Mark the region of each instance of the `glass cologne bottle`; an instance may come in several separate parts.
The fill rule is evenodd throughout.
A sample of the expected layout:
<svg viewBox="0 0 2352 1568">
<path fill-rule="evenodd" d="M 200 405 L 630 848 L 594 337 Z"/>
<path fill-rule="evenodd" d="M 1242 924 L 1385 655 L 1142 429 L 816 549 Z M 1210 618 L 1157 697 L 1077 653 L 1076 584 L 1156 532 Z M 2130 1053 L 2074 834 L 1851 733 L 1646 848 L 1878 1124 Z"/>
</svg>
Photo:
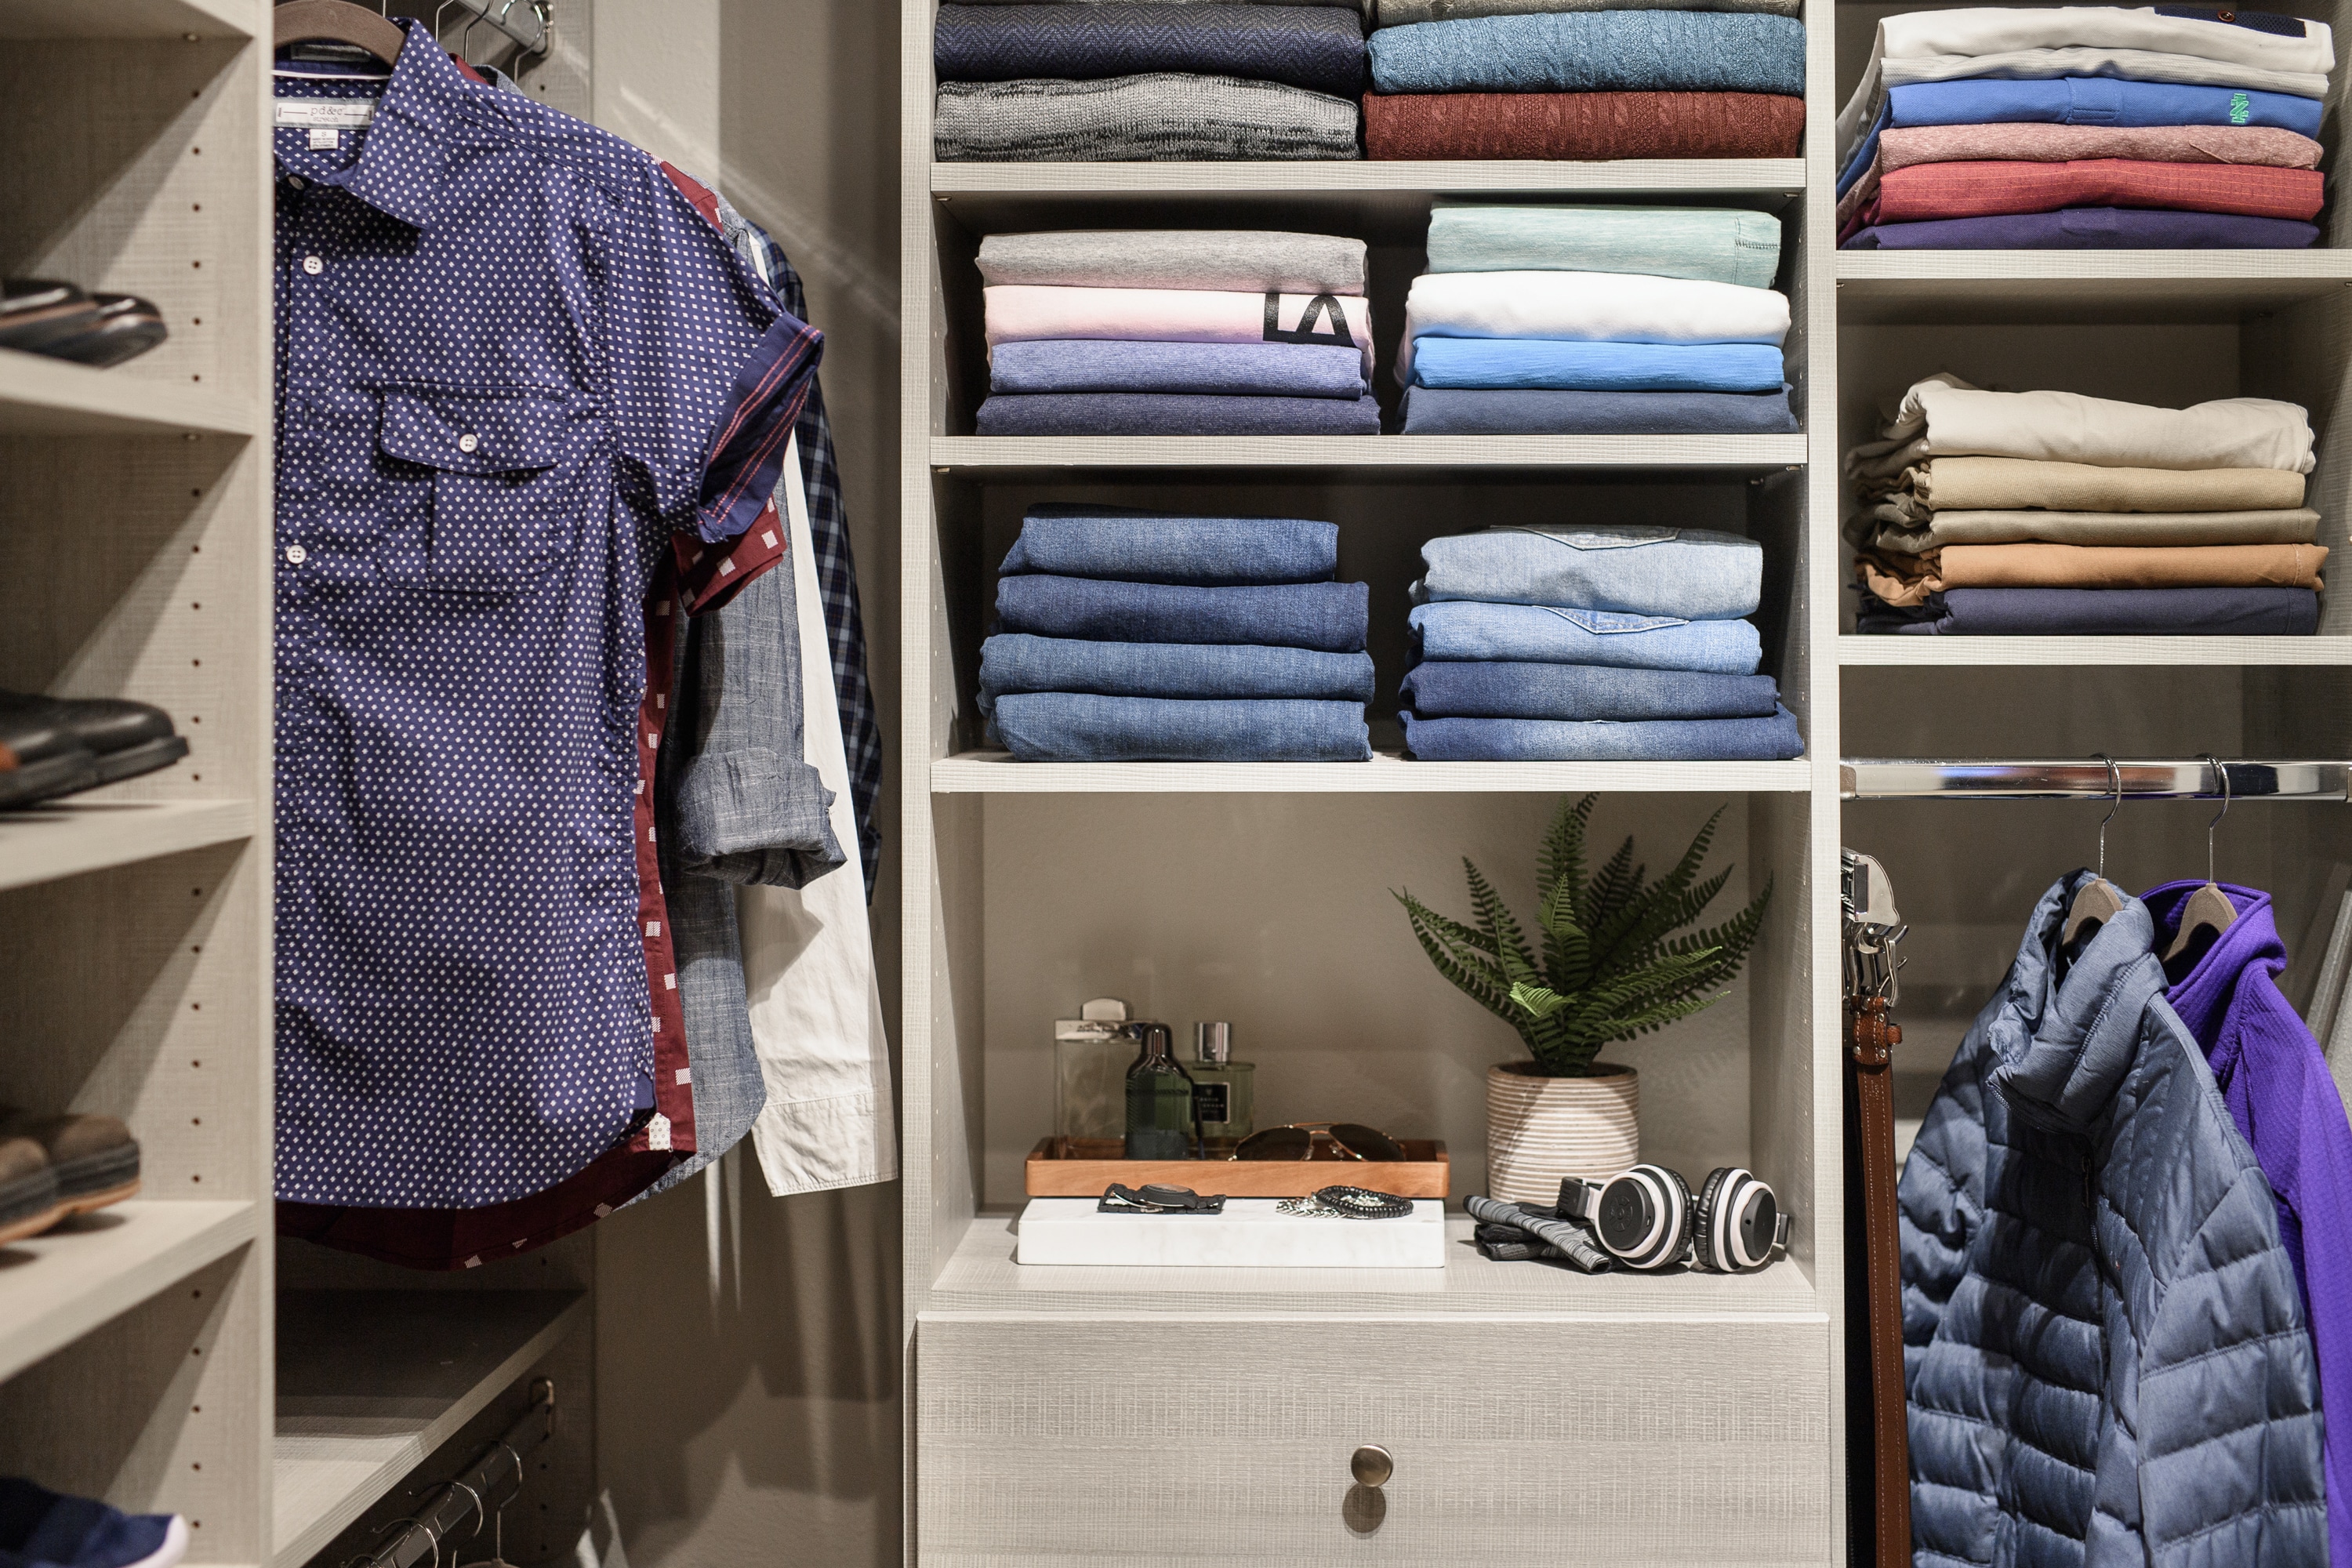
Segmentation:
<svg viewBox="0 0 2352 1568">
<path fill-rule="evenodd" d="M 1204 1155 L 1216 1159 L 1232 1155 L 1240 1141 L 1255 1131 L 1254 1064 L 1231 1060 L 1231 1025 L 1223 1021 L 1195 1024 L 1195 1061 L 1191 1068 L 1195 1125 Z"/>
<path fill-rule="evenodd" d="M 1129 1160 L 1181 1160 L 1193 1155 L 1192 1080 L 1172 1053 L 1172 1032 L 1162 1023 L 1140 1022 L 1129 1026 L 1129 1032 L 1140 1042 L 1139 1052 L 1125 1076 L 1125 1155 Z"/>
</svg>

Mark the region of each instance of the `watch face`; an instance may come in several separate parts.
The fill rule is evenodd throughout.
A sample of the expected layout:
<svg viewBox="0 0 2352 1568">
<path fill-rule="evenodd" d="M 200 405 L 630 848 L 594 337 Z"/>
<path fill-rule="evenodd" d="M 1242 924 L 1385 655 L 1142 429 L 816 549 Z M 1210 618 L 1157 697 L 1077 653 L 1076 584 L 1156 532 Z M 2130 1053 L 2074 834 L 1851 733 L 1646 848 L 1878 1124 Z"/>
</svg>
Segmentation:
<svg viewBox="0 0 2352 1568">
<path fill-rule="evenodd" d="M 1601 1195 L 1596 1226 L 1604 1245 L 1613 1251 L 1629 1252 L 1638 1248 L 1648 1237 L 1655 1224 L 1655 1211 L 1651 1197 L 1642 1184 L 1622 1178 L 1611 1182 Z"/>
</svg>

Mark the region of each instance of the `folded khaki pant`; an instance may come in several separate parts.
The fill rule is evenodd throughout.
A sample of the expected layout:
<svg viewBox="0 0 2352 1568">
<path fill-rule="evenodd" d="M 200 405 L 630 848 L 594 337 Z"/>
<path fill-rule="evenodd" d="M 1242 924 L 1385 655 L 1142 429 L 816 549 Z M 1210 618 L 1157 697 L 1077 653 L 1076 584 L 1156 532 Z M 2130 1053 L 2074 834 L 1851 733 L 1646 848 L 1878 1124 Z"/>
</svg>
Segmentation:
<svg viewBox="0 0 2352 1568">
<path fill-rule="evenodd" d="M 1926 527 L 1899 526 L 1864 514 L 1849 530 L 1849 539 L 1860 549 L 1885 554 L 1915 555 L 1953 545 L 2038 542 L 2081 545 L 2176 547 L 2179 546 L 2313 542 L 2320 519 L 2316 510 L 2297 508 L 2273 510 L 2168 512 L 2000 510 L 1956 510 L 1929 512 Z"/>
<path fill-rule="evenodd" d="M 2075 511 L 2168 512 L 2276 510 L 2301 507 L 2305 492 L 2305 476 L 2289 470 L 2241 468 L 2172 469 L 2122 468 L 2021 458 L 1965 456 L 1936 458 L 1904 469 L 1885 480 L 1860 480 L 1862 496 L 1893 507 L 1896 513 L 1877 521 L 1926 522 L 1927 512 L 1963 510 L 2042 509 Z"/>
<path fill-rule="evenodd" d="M 1856 574 L 1872 594 L 1891 605 L 1916 605 L 1932 594 L 1958 588 L 2026 587 L 2119 588 L 2124 587 L 2271 586 L 2322 589 L 2321 571 L 2328 552 L 2325 546 L 2294 543 L 2176 547 L 2105 547 L 2032 542 L 1987 545 L 1957 545 L 1915 556 L 1857 555 Z"/>
</svg>

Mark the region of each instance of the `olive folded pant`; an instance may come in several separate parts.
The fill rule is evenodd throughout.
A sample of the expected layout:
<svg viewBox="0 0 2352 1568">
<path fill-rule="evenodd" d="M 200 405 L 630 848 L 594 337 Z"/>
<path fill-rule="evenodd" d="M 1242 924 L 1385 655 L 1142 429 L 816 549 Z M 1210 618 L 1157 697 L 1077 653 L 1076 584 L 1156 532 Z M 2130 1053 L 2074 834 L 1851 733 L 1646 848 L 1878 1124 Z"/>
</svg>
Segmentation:
<svg viewBox="0 0 2352 1568">
<path fill-rule="evenodd" d="M 2205 546 L 2314 542 L 2320 519 L 2315 510 L 2297 508 L 2269 510 L 2168 512 L 2124 512 L 2010 510 L 1938 511 L 1928 513 L 1925 526 L 1903 526 L 1864 514 L 1856 518 L 1848 536 L 1859 550 L 1883 554 L 1919 555 L 1948 546 L 2001 544 L 2034 542 L 2088 546 Z"/>
<path fill-rule="evenodd" d="M 2010 587 L 2119 588 L 2267 586 L 2318 590 L 2325 586 L 2320 575 L 2328 551 L 2313 543 L 2173 547 L 2101 547 L 2032 542 L 2009 544 L 1953 546 L 1918 556 L 1857 556 L 1857 574 L 1870 593 L 1889 605 L 1911 605 L 1948 589 Z"/>
<path fill-rule="evenodd" d="M 2278 510 L 2301 507 L 2305 498 L 2305 475 L 2285 469 L 2250 468 L 2161 469 L 1982 456 L 1936 457 L 1883 479 L 1860 479 L 1856 486 L 1864 498 L 1893 510 L 1882 521 L 1924 522 L 1933 511 L 2038 508 L 2057 510 L 2117 512 L 2169 512 Z"/>
</svg>

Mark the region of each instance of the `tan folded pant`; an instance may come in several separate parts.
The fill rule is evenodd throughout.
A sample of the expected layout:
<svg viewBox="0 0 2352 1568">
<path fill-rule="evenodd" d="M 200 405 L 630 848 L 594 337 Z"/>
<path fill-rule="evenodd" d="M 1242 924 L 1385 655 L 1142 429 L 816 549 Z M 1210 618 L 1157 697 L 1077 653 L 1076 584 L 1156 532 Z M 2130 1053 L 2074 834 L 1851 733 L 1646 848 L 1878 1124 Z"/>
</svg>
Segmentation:
<svg viewBox="0 0 2352 1568">
<path fill-rule="evenodd" d="M 2037 542 L 2080 545 L 2161 547 L 2313 542 L 2320 520 L 2316 510 L 2298 508 L 2272 510 L 2182 512 L 2179 513 L 2018 510 L 1951 510 L 1930 512 L 1926 527 L 1906 527 L 1865 521 L 1849 535 L 1859 548 L 1884 554 L 1916 555 L 1948 546 Z"/>
<path fill-rule="evenodd" d="M 2028 509 L 2081 511 L 2164 512 L 2280 510 L 2301 507 L 2305 494 L 2305 476 L 2288 470 L 2233 468 L 2171 470 L 1987 457 L 1938 457 L 1904 469 L 1891 483 L 1862 482 L 1861 492 L 1867 500 L 1885 499 L 1898 509 L 1900 521 L 1925 521 L 1927 511 Z"/>
<path fill-rule="evenodd" d="M 2262 585 L 2322 589 L 2321 571 L 2328 552 L 2325 546 L 2294 543 L 2176 547 L 2109 547 L 2032 542 L 1986 545 L 1956 545 L 1916 556 L 1857 555 L 1856 574 L 1874 595 L 1893 605 L 1918 605 L 1931 594 L 1960 587 L 2169 587 Z"/>
</svg>

